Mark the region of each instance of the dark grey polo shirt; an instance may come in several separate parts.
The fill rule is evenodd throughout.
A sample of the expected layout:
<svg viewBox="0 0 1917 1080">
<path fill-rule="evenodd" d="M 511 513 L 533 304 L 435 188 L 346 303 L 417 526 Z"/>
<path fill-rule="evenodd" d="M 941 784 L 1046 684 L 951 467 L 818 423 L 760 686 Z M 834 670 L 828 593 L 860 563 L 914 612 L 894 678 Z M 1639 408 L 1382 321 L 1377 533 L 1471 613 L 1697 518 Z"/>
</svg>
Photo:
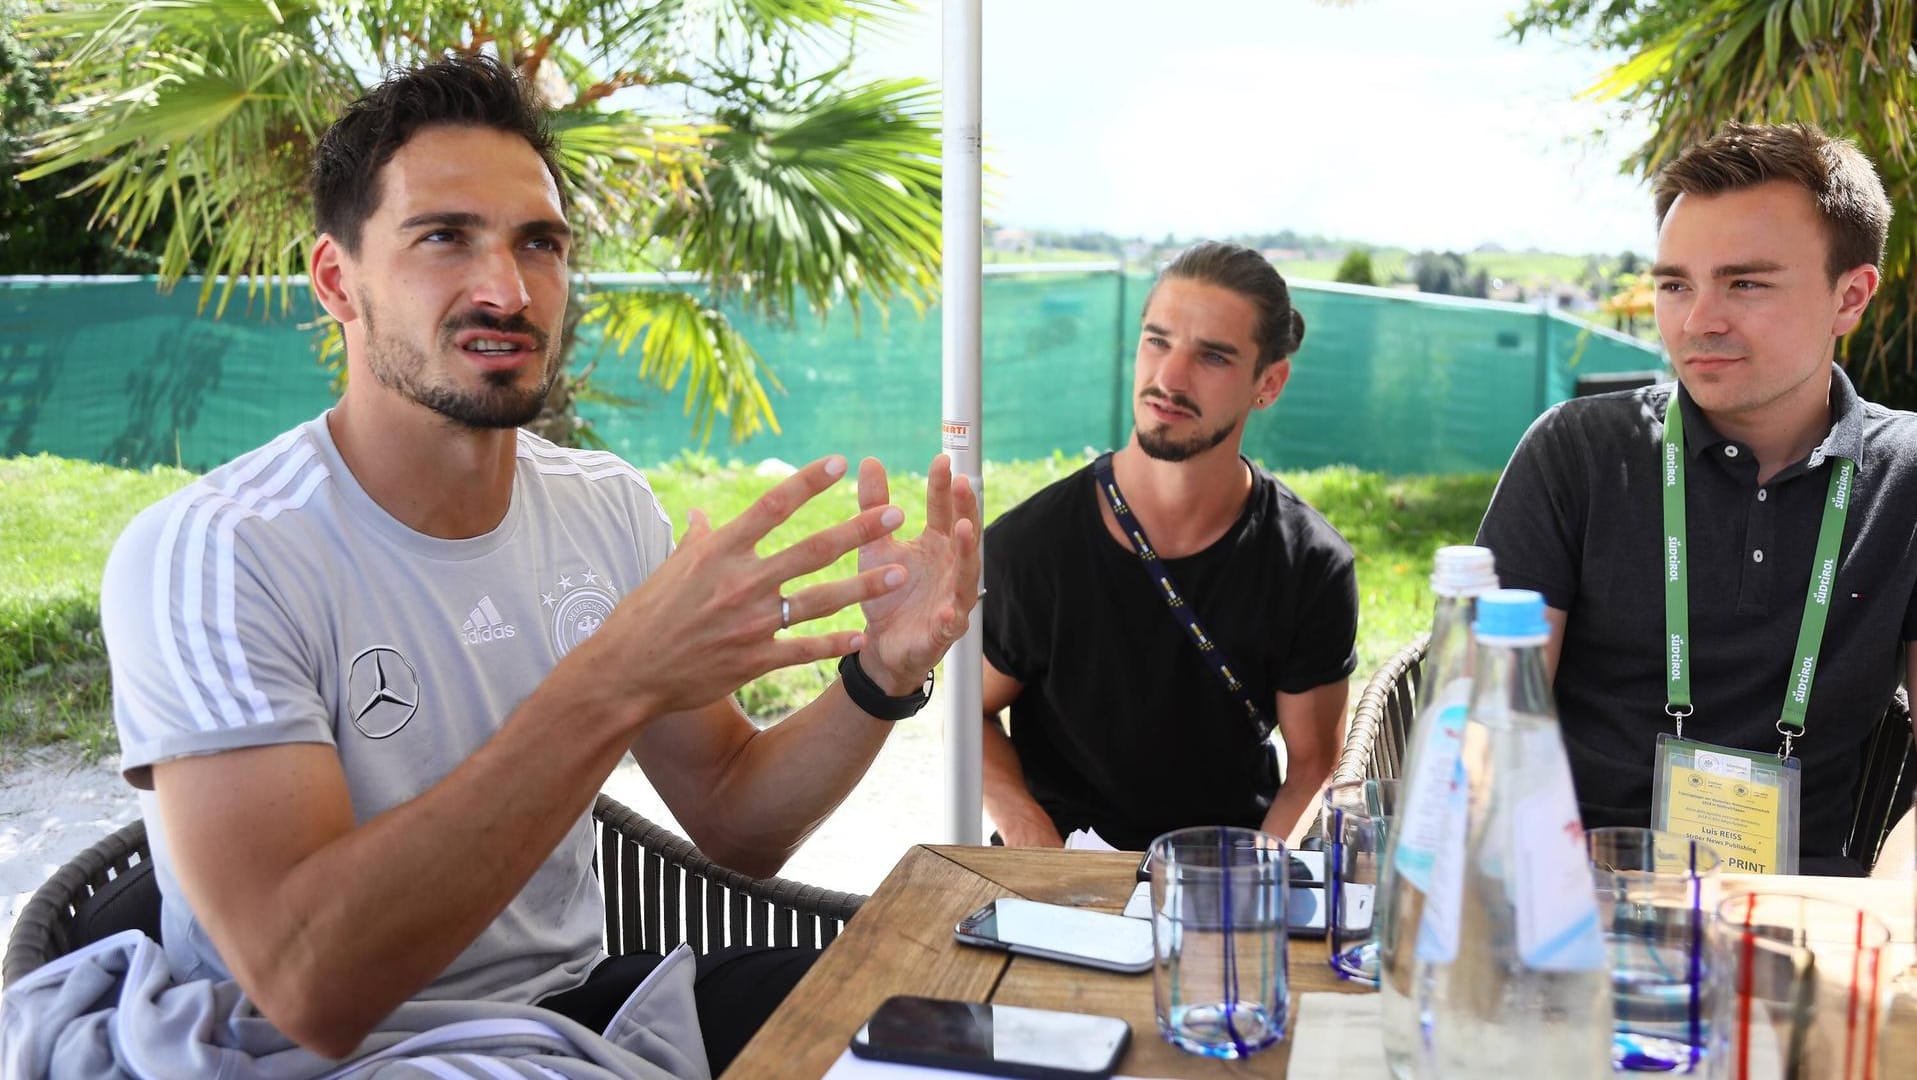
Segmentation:
<svg viewBox="0 0 1917 1080">
<path fill-rule="evenodd" d="M 1841 369 L 1833 369 L 1833 425 L 1822 445 L 1760 487 L 1750 448 L 1720 436 L 1683 392 L 1694 702 L 1685 737 L 1747 749 L 1777 750 L 1781 741 L 1776 729 L 1804 604 L 1833 456 L 1853 457 L 1859 464 L 1842 544 L 1836 596 L 1824 636 L 1804 734 L 1793 750 L 1803 764 L 1800 854 L 1806 858 L 1844 854 L 1864 746 L 1901 679 L 1905 644 L 1917 635 L 1917 415 L 1862 401 Z M 1569 615 L 1554 687 L 1585 826 L 1648 825 L 1656 734 L 1674 729 L 1667 716 L 1659 463 L 1664 411 L 1675 383 L 1563 402 L 1534 421 L 1504 473 L 1479 532 L 1479 542 L 1495 551 L 1502 585 L 1536 590 Z"/>
</svg>

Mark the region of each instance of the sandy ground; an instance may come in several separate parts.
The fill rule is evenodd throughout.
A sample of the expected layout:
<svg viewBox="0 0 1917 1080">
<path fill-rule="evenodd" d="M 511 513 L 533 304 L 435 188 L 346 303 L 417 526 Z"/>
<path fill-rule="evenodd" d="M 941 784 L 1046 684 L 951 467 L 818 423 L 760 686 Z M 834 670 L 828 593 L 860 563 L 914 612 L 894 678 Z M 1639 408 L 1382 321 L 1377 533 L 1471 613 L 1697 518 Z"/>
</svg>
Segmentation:
<svg viewBox="0 0 1917 1080">
<path fill-rule="evenodd" d="M 910 846 L 917 843 L 942 841 L 944 795 L 941 701 L 936 698 L 920 717 L 900 724 L 861 783 L 784 868 L 783 876 L 828 888 L 869 894 Z M 15 918 L 35 890 L 72 856 L 140 814 L 136 793 L 120 778 L 114 758 L 89 765 L 58 749 L 16 755 L 0 767 L 0 943 L 10 935 Z M 604 789 L 619 801 L 684 835 L 636 766 L 628 761 L 609 778 Z"/>
<path fill-rule="evenodd" d="M 0 939 L 10 934 L 15 918 L 35 890 L 72 856 L 141 814 L 134 790 L 125 783 L 111 760 L 88 765 L 69 753 L 48 748 L 11 756 L 0 770 Z"/>
</svg>

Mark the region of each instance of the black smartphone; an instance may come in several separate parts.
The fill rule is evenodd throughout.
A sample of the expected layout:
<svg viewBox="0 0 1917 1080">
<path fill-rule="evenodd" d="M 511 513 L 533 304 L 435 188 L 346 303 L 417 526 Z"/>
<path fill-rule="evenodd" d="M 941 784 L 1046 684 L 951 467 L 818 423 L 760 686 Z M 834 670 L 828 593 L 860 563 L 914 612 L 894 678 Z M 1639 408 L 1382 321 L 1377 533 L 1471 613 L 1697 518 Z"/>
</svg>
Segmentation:
<svg viewBox="0 0 1917 1080">
<path fill-rule="evenodd" d="M 994 1075 L 1055 1080 L 1108 1080 L 1131 1039 L 1128 1022 L 1117 1018 L 1037 1009 L 896 995 L 883 1003 L 851 1040 L 854 1055 L 868 1059 Z"/>
<path fill-rule="evenodd" d="M 1289 851 L 1287 873 L 1288 890 L 1287 931 L 1289 936 L 1303 938 L 1321 938 L 1325 935 L 1327 903 L 1325 880 L 1325 854 L 1323 850 L 1301 849 Z M 1129 917 L 1148 920 L 1151 916 L 1150 895 L 1151 859 L 1149 851 L 1137 867 L 1138 884 L 1123 913 Z M 1346 929 L 1363 929 L 1369 926 L 1369 891 L 1364 886 L 1346 886 L 1352 889 L 1366 889 L 1364 896 L 1347 900 L 1347 921 L 1352 920 L 1354 911 L 1362 911 L 1365 926 Z"/>
<path fill-rule="evenodd" d="M 1293 887 L 1304 885 L 1322 887 L 1325 882 L 1325 853 L 1321 850 L 1300 848 L 1289 851 L 1287 863 L 1288 883 Z M 1152 853 L 1148 850 L 1141 860 L 1135 872 L 1137 882 L 1149 882 L 1152 875 Z"/>
<path fill-rule="evenodd" d="M 1314 884 L 1292 884 L 1288 889 L 1287 934 L 1293 938 L 1324 939 L 1327 904 L 1325 887 Z M 1124 916 L 1140 920 L 1150 920 L 1152 916 L 1150 882 L 1139 882 L 1123 912 Z M 1347 923 L 1361 916 L 1364 924 L 1346 926 L 1347 930 L 1369 930 L 1369 891 L 1360 896 L 1355 895 L 1347 901 Z M 1368 886 L 1346 885 L 1349 890 L 1369 889 Z"/>
</svg>

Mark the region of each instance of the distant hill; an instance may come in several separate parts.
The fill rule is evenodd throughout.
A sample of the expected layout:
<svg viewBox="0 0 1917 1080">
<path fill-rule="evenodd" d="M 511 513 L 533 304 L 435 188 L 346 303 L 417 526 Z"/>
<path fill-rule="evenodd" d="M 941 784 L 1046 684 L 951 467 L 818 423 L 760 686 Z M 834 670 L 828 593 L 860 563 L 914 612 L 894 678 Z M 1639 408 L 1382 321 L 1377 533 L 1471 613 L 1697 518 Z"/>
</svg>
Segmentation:
<svg viewBox="0 0 1917 1080">
<path fill-rule="evenodd" d="M 1152 266 L 1163 261 L 1195 239 L 1166 236 L 1157 240 L 1141 237 L 1122 237 L 1102 232 L 1064 232 L 994 226 L 987 224 L 986 262 L 1059 262 L 1105 260 Z M 1264 251 L 1283 275 L 1301 280 L 1332 280 L 1339 264 L 1349 250 L 1369 250 L 1374 273 L 1380 282 L 1411 282 L 1408 265 L 1413 252 L 1401 247 L 1375 245 L 1287 231 L 1242 235 L 1225 238 Z M 1483 269 L 1493 278 L 1532 288 L 1590 277 L 1606 280 L 1618 270 L 1623 253 L 1586 254 L 1505 250 L 1494 244 L 1485 244 L 1461 256 L 1472 270 Z"/>
<path fill-rule="evenodd" d="M 1597 314 L 1600 303 L 1631 285 L 1629 276 L 1644 272 L 1649 261 L 1637 253 L 1591 254 L 1507 250 L 1487 242 L 1468 252 L 1416 252 L 1400 247 L 1384 247 L 1287 231 L 1235 236 L 1225 238 L 1262 251 L 1289 281 L 1333 281 L 1341 263 L 1353 249 L 1368 252 L 1376 285 L 1417 291 L 1420 280 L 1439 292 L 1449 291 L 1499 300 L 1528 303 L 1545 302 L 1604 326 L 1617 320 Z M 1151 270 L 1193 241 L 1169 235 L 1158 239 L 1116 236 L 1101 232 L 1063 232 L 994 226 L 988 222 L 984 259 L 988 264 L 1120 262 L 1132 270 Z M 1419 272 L 1420 262 L 1428 272 L 1434 264 L 1449 268 L 1445 276 Z M 1648 333 L 1638 327 L 1621 325 L 1617 328 Z"/>
</svg>

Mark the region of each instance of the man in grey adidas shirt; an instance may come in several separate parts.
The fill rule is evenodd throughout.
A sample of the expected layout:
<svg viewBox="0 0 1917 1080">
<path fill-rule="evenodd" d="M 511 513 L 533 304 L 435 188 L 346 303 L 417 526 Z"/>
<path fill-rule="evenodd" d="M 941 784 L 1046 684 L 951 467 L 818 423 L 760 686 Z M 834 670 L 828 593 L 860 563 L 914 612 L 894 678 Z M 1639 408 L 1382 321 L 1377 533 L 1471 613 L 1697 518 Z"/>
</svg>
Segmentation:
<svg viewBox="0 0 1917 1080">
<path fill-rule="evenodd" d="M 858 781 L 891 728 L 875 715 L 909 711 L 926 673 L 965 629 L 978 578 L 976 497 L 942 458 L 931 467 L 924 533 L 903 542 L 878 462 L 860 465 L 858 516 L 762 559 L 754 543 L 847 469 L 836 456 L 807 465 L 726 526 L 712 529 L 697 511 L 675 553 L 669 523 L 641 475 L 611 455 L 563 450 L 516 428 L 536 415 L 559 364 L 571 238 L 550 140 L 516 80 L 490 59 L 452 58 L 393 77 L 350 108 L 315 150 L 312 287 L 343 330 L 351 383 L 335 408 L 142 513 L 115 546 L 102 591 L 126 777 L 141 789 L 163 896 L 165 949 L 180 978 L 232 978 L 284 1034 L 327 1056 L 344 1056 L 397 1004 L 416 997 L 575 1002 L 606 973 L 586 814 L 603 779 L 630 752 L 695 841 L 719 863 L 756 875 L 773 873 Z M 756 732 L 730 694 L 772 668 L 849 654 L 844 679 L 781 724 Z M 779 629 L 862 603 L 864 632 L 778 635 Z M 857 549 L 859 574 L 782 595 L 786 583 Z"/>
</svg>

